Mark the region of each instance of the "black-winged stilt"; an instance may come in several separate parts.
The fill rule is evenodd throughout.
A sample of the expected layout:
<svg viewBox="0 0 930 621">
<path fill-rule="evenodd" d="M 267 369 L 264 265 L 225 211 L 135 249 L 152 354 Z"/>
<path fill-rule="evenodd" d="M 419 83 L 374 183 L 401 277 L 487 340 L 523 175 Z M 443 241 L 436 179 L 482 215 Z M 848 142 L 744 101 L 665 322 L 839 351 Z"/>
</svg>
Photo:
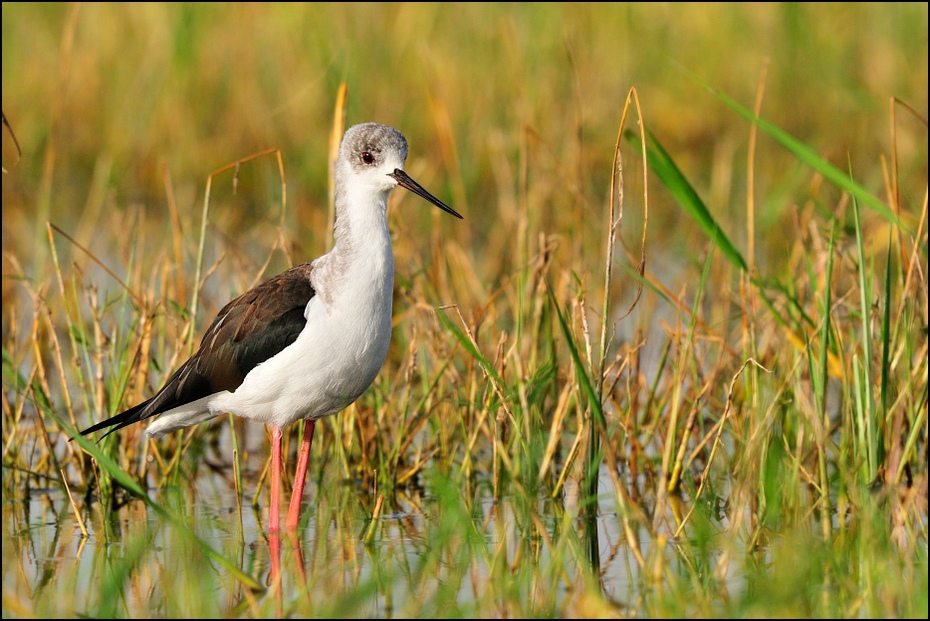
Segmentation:
<svg viewBox="0 0 930 621">
<path fill-rule="evenodd" d="M 133 423 L 157 416 L 145 432 L 152 438 L 229 413 L 272 426 L 272 465 L 270 531 L 279 529 L 282 429 L 297 420 L 306 421 L 286 524 L 289 530 L 297 527 L 315 420 L 337 413 L 355 401 L 372 383 L 385 361 L 391 335 L 394 261 L 386 214 L 388 195 L 395 186 L 404 187 L 458 218 L 462 216 L 429 193 L 403 171 L 408 149 L 404 136 L 397 130 L 374 122 L 352 126 L 343 136 L 335 171 L 335 207 L 334 246 L 329 253 L 265 281 L 227 304 L 209 326 L 196 353 L 184 363 L 152 398 L 80 432 L 86 434 L 110 427 L 108 434 Z"/>
</svg>

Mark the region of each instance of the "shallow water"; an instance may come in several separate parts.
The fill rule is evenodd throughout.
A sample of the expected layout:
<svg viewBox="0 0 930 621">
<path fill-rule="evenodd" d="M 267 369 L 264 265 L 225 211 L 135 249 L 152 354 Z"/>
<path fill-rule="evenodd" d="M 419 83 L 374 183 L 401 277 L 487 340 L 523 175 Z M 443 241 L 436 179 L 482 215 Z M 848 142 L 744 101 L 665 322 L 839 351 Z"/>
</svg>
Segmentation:
<svg viewBox="0 0 930 621">
<path fill-rule="evenodd" d="M 387 617 L 413 614 L 462 615 L 494 609 L 501 617 L 520 612 L 570 614 L 574 606 L 585 606 L 586 576 L 594 576 L 605 600 L 625 608 L 634 601 L 644 578 L 624 537 L 613 499 L 602 493 L 595 525 L 597 556 L 595 561 L 583 520 L 571 517 L 572 485 L 558 502 L 542 497 L 531 510 L 509 498 L 494 502 L 486 485 L 450 495 L 450 490 L 406 489 L 386 501 L 370 546 L 364 544 L 373 498 L 349 485 L 332 484 L 332 476 L 325 476 L 322 489 L 310 480 L 305 495 L 303 526 L 294 537 L 268 538 L 265 506 L 253 509 L 247 492 L 240 520 L 235 491 L 222 476 L 207 471 L 197 478 L 195 487 L 151 490 L 152 498 L 182 518 L 202 541 L 268 589 L 258 592 L 241 587 L 228 570 L 197 551 L 197 545 L 140 500 L 131 500 L 104 519 L 98 503 L 82 510 L 90 535 L 83 537 L 64 492 L 57 489 L 33 489 L 24 503 L 5 497 L 3 505 L 3 593 L 16 593 L 19 599 L 4 602 L 4 616 L 21 613 L 150 616 L 217 614 L 300 615 L 309 613 Z M 638 541 L 643 554 L 650 554 L 650 541 L 645 536 Z M 565 527 L 576 531 L 568 539 L 559 535 Z M 498 584 L 502 576 L 514 579 L 512 586 Z M 610 489 L 605 474 L 600 489 Z M 527 598 L 516 605 L 510 598 Z"/>
</svg>

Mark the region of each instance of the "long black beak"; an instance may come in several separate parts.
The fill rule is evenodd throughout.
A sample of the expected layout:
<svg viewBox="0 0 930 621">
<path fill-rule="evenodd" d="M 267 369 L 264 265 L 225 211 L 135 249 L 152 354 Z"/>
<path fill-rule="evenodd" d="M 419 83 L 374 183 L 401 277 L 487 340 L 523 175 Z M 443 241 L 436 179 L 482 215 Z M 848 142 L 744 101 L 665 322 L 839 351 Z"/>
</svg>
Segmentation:
<svg viewBox="0 0 930 621">
<path fill-rule="evenodd" d="M 397 181 L 398 185 L 407 189 L 430 202 L 444 211 L 460 219 L 465 219 L 460 214 L 431 194 L 402 170 L 400 169 L 394 169 L 396 170 L 388 175 Z"/>
</svg>

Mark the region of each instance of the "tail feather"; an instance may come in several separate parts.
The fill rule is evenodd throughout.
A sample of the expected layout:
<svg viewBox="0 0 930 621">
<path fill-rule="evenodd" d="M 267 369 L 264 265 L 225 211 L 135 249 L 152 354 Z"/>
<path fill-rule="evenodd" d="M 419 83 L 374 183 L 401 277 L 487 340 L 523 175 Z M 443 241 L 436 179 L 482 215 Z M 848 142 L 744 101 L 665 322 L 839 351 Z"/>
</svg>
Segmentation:
<svg viewBox="0 0 930 621">
<path fill-rule="evenodd" d="M 101 436 L 100 440 L 112 433 L 120 429 L 143 419 L 147 406 L 151 403 L 153 399 L 149 399 L 118 414 L 112 417 L 99 422 L 81 431 L 80 435 L 86 435 L 112 426 L 106 433 Z"/>
</svg>

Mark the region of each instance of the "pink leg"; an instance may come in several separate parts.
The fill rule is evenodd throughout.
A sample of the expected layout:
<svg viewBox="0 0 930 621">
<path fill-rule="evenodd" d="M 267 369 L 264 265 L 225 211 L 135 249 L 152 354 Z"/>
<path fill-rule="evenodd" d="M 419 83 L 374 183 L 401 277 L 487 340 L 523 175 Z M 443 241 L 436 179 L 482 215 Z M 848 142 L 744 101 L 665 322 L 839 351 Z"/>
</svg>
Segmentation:
<svg viewBox="0 0 930 621">
<path fill-rule="evenodd" d="M 271 530 L 268 535 L 271 566 L 270 571 L 270 580 L 269 584 L 275 592 L 275 599 L 280 609 L 280 604 L 279 599 L 281 594 L 280 583 L 281 576 L 280 547 L 280 538 L 278 530 Z M 279 613 L 278 618 L 282 618 Z"/>
<path fill-rule="evenodd" d="M 269 532 L 277 532 L 279 529 L 279 512 L 281 481 L 281 469 L 282 461 L 281 457 L 282 443 L 282 430 L 275 426 L 272 429 L 272 453 L 271 476 L 271 500 Z"/>
<path fill-rule="evenodd" d="M 284 618 L 281 556 L 280 533 L 276 530 L 271 530 L 268 535 L 270 557 L 271 565 L 269 579 L 267 583 L 270 588 L 271 594 L 273 598 L 275 611 L 275 618 L 280 619 Z"/>
<path fill-rule="evenodd" d="M 311 447 L 315 426 L 315 420 L 305 419 L 304 424 L 303 440 L 301 444 L 298 461 L 286 524 L 287 530 L 291 531 L 296 530 L 299 522 L 299 516 L 309 459 Z"/>
</svg>

